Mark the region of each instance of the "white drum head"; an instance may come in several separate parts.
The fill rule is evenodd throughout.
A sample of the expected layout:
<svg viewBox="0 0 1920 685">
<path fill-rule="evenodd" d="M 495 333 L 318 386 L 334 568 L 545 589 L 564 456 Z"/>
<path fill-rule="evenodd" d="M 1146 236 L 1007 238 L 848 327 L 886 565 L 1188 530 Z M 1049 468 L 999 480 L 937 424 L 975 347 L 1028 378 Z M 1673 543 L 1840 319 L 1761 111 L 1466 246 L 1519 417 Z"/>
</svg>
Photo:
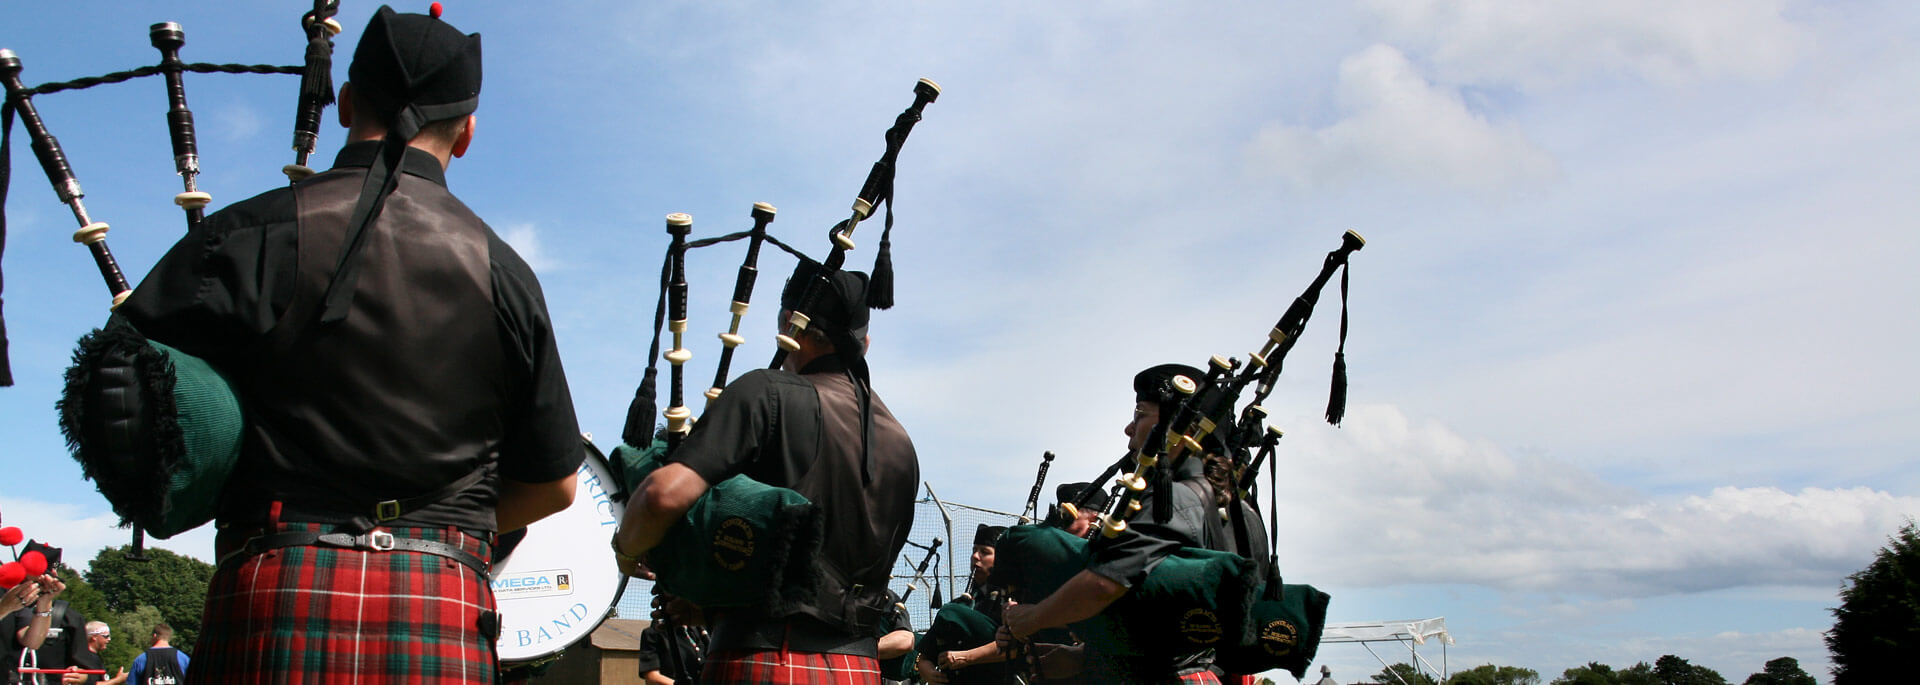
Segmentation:
<svg viewBox="0 0 1920 685">
<path fill-rule="evenodd" d="M 492 586 L 501 616 L 502 630 L 498 643 L 499 660 L 522 662 L 549 656 L 585 637 L 601 624 L 616 604 L 628 578 L 619 572 L 609 542 L 625 506 L 611 499 L 613 484 L 605 457 L 589 442 L 586 458 L 576 472 L 577 484 L 574 502 L 567 509 L 532 524 L 524 540 L 505 559 L 493 566 Z"/>
</svg>

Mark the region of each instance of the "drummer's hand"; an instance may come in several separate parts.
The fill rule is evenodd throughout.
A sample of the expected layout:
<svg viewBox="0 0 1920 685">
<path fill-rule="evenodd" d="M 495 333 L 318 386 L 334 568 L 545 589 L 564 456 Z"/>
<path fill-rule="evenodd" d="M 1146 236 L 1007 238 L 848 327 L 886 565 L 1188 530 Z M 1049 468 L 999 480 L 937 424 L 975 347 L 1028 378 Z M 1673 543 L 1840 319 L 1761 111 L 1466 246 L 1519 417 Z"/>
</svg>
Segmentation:
<svg viewBox="0 0 1920 685">
<path fill-rule="evenodd" d="M 947 675 L 936 667 L 933 661 L 925 654 L 917 656 L 916 667 L 922 682 L 943 684 L 948 682 Z"/>
<path fill-rule="evenodd" d="M 42 606 L 41 610 L 46 610 L 53 600 L 66 589 L 66 585 L 55 575 L 50 573 L 39 576 L 36 580 L 42 591 L 37 599 Z"/>
<path fill-rule="evenodd" d="M 10 614 L 35 602 L 41 589 L 35 580 L 28 579 L 17 584 L 0 597 L 0 616 Z"/>
</svg>

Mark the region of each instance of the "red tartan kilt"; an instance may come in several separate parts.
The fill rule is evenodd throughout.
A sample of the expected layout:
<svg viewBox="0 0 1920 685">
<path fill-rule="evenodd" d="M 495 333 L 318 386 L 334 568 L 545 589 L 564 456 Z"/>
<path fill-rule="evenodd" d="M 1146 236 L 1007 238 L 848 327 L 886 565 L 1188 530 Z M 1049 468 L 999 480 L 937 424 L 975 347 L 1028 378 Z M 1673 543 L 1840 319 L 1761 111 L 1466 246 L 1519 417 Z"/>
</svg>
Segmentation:
<svg viewBox="0 0 1920 685">
<path fill-rule="evenodd" d="M 881 685 L 878 662 L 875 658 L 838 654 L 811 653 L 771 650 L 767 651 L 725 651 L 711 654 L 704 663 L 701 675 L 701 684 L 748 683 L 774 685 Z"/>
<path fill-rule="evenodd" d="M 494 682 L 496 674 L 495 640 L 481 632 L 481 614 L 493 611 L 496 604 L 487 580 L 471 569 L 445 557 L 409 552 L 378 552 L 314 546 L 280 548 L 242 559 L 230 559 L 217 567 L 208 591 L 201 633 L 188 675 L 189 683 L 300 683 L 357 682 L 456 683 Z M 487 542 L 447 529 L 391 528 L 393 535 L 451 543 L 484 560 L 491 554 Z M 316 524 L 283 524 L 278 530 L 330 531 L 336 527 Z"/>
<path fill-rule="evenodd" d="M 1205 670 L 1201 670 L 1196 672 L 1181 675 L 1178 682 L 1185 683 L 1198 683 L 1212 685 L 1222 685 L 1220 680 L 1211 671 Z"/>
</svg>

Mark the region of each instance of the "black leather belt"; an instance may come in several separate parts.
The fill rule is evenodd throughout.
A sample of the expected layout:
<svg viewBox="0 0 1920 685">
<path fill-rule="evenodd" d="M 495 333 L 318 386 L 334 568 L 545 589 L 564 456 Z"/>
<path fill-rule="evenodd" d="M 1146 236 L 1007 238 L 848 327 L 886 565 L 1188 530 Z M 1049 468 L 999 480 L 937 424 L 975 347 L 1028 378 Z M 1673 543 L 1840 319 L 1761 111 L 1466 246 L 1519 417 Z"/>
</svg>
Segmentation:
<svg viewBox="0 0 1920 685">
<path fill-rule="evenodd" d="M 436 541 L 396 536 L 384 530 L 375 530 L 364 534 L 334 533 L 321 534 L 308 531 L 293 531 L 256 536 L 248 540 L 234 556 L 250 557 L 275 549 L 299 546 L 323 546 L 379 552 L 394 551 L 422 553 L 447 558 L 465 565 L 484 577 L 490 575 L 487 563 L 479 557 L 456 546 Z"/>
</svg>

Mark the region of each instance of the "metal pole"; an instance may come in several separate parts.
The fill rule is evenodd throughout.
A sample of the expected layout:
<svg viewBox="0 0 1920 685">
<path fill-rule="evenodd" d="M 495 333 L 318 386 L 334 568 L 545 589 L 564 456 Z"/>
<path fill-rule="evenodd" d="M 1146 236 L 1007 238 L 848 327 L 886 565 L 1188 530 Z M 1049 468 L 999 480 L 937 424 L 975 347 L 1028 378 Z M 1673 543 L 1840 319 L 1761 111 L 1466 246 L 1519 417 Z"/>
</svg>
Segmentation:
<svg viewBox="0 0 1920 685">
<path fill-rule="evenodd" d="M 926 489 L 929 498 L 935 505 L 943 520 L 943 525 L 948 540 L 954 540 L 951 518 L 946 509 L 945 505 L 938 497 L 929 484 L 923 481 L 923 485 Z M 951 598 L 955 596 L 953 579 L 955 574 L 953 562 L 953 550 L 956 544 L 949 544 L 947 548 L 947 597 Z"/>
</svg>

